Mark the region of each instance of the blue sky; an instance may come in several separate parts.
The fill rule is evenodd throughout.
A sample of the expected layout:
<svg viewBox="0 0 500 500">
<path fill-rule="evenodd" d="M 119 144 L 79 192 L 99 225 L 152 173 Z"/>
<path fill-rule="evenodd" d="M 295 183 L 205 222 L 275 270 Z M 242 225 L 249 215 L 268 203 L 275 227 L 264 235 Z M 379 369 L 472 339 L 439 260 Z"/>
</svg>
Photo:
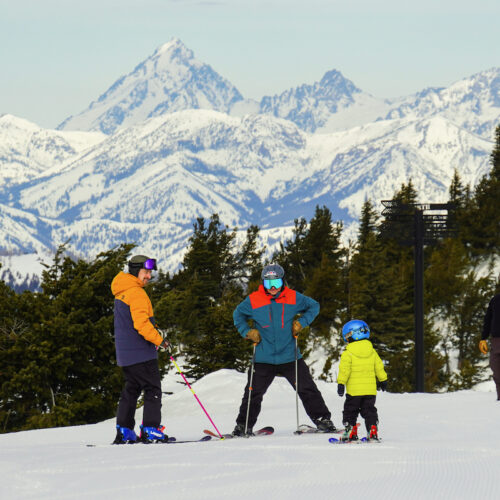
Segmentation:
<svg viewBox="0 0 500 500">
<path fill-rule="evenodd" d="M 498 39 L 500 20 L 500 2 L 496 0 L 412 0 L 203 0 L 0 0 L 0 113 L 10 113 L 46 127 L 54 127 L 67 117 L 83 110 L 116 80 L 154 52 L 155 48 L 177 36 L 194 52 L 197 59 L 207 63 L 236 86 L 245 97 L 259 99 L 264 95 L 272 95 L 301 84 L 317 82 L 327 70 L 338 69 L 357 86 L 377 97 L 394 97 L 410 94 L 430 86 L 447 86 L 464 77 L 500 65 L 500 43 Z"/>
</svg>

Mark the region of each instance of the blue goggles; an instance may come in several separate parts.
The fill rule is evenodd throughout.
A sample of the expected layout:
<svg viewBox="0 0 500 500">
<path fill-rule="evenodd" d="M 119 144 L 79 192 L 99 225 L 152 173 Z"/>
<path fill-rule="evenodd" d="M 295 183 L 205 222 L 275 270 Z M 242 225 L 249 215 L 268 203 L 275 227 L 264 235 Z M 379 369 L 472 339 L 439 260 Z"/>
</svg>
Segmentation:
<svg viewBox="0 0 500 500">
<path fill-rule="evenodd" d="M 277 289 L 282 287 L 283 285 L 283 279 L 279 278 L 277 279 L 265 279 L 263 280 L 263 284 L 266 289 L 276 288 Z"/>
<path fill-rule="evenodd" d="M 346 335 L 347 339 L 348 338 L 356 334 L 369 332 L 369 329 L 366 328 L 362 326 L 361 327 L 355 328 L 350 330 Z"/>
</svg>

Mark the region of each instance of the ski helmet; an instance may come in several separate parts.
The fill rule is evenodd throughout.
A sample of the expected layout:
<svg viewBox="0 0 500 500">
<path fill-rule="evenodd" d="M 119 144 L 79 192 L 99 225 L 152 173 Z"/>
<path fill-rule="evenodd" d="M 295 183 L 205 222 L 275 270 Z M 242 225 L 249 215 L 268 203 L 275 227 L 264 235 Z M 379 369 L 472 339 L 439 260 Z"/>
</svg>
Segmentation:
<svg viewBox="0 0 500 500">
<path fill-rule="evenodd" d="M 370 330 L 368 326 L 364 321 L 355 319 L 348 322 L 343 326 L 342 331 L 342 335 L 345 342 L 351 340 L 356 341 L 364 339 L 368 339 L 370 336 Z"/>
<path fill-rule="evenodd" d="M 284 283 L 284 269 L 278 264 L 271 264 L 265 266 L 262 271 L 261 278 L 265 289 L 270 289 L 273 287 L 278 289 L 282 287 Z"/>
<path fill-rule="evenodd" d="M 135 255 L 129 260 L 128 265 L 129 273 L 137 277 L 141 268 L 149 270 L 157 270 L 156 260 L 143 255 Z"/>
</svg>

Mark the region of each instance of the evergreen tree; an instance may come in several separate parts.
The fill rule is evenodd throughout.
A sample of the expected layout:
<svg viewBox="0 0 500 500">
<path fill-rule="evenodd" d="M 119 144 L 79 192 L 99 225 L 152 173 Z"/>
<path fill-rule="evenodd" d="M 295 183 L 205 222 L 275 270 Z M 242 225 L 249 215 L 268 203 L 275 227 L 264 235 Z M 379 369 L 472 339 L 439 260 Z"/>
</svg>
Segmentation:
<svg viewBox="0 0 500 500">
<path fill-rule="evenodd" d="M 412 246 L 413 240 L 413 207 L 417 201 L 417 194 L 411 181 L 403 185 L 393 198 L 404 217 L 383 221 L 376 230 L 377 215 L 369 201 L 364 204 L 356 251 L 351 260 L 349 278 L 349 319 L 356 318 L 365 320 L 371 328 L 373 342 L 387 365 L 390 388 L 395 391 L 409 391 L 414 389 L 414 263 Z M 431 327 L 431 323 L 426 319 L 424 333 L 426 390 L 435 390 L 443 385 L 443 370 L 444 360 L 436 348 L 439 339 Z"/>
<path fill-rule="evenodd" d="M 488 175 L 484 176 L 476 186 L 471 200 L 459 219 L 461 237 L 473 257 L 479 257 L 491 255 L 496 256 L 500 255 L 500 125 L 496 128 L 495 137 L 495 145 L 490 158 L 492 168 Z"/>
<path fill-rule="evenodd" d="M 450 389 L 468 389 L 485 379 L 482 359 L 477 347 L 481 334 L 486 306 L 493 293 L 492 281 L 489 276 L 478 278 L 473 267 L 463 278 L 460 297 L 454 302 L 449 319 L 451 343 L 456 353 L 457 361 L 457 371 L 452 376 Z"/>
<path fill-rule="evenodd" d="M 21 427 L 24 422 L 24 413 L 30 408 L 28 404 L 21 406 L 20 395 L 16 392 L 10 390 L 8 385 L 22 366 L 25 360 L 25 352 L 31 342 L 31 338 L 29 326 L 19 314 L 19 302 L 18 297 L 4 282 L 0 280 L 0 433 Z"/>
<path fill-rule="evenodd" d="M 292 238 L 284 243 L 280 243 L 280 251 L 273 253 L 272 262 L 278 262 L 284 268 L 287 283 L 290 287 L 299 291 L 304 290 L 305 286 L 305 282 L 307 278 L 306 273 L 304 257 L 305 252 L 304 241 L 308 231 L 306 218 L 294 219 L 294 228 L 292 232 Z"/>
<path fill-rule="evenodd" d="M 10 412 L 5 430 L 14 430 L 90 423 L 109 418 L 114 414 L 121 384 L 120 375 L 115 359 L 113 333 L 113 300 L 110 290 L 111 280 L 123 266 L 131 246 L 123 245 L 117 249 L 100 254 L 91 264 L 81 260 L 76 262 L 68 257 L 63 257 L 64 245 L 59 248 L 52 264 L 43 273 L 42 292 L 34 294 L 27 291 L 18 297 L 17 316 L 23 325 L 22 335 L 18 335 L 4 353 L 9 361 L 9 379 L 1 381 L 1 406 Z"/>
<path fill-rule="evenodd" d="M 364 203 L 361 210 L 361 214 L 360 223 L 358 231 L 358 244 L 359 248 L 361 248 L 368 243 L 368 239 L 372 237 L 376 234 L 377 230 L 377 225 L 379 216 L 371 200 L 367 199 Z"/>
</svg>

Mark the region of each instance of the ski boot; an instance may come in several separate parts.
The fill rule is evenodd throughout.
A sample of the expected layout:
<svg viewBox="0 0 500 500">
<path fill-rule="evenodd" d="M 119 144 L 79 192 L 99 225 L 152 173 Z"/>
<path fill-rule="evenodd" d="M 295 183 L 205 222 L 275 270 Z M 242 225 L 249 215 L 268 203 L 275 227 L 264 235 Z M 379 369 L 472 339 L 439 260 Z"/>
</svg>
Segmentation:
<svg viewBox="0 0 500 500">
<path fill-rule="evenodd" d="M 333 423 L 329 418 L 325 417 L 320 417 L 316 419 L 315 418 L 314 422 L 316 425 L 319 432 L 329 433 L 333 433 L 337 431 L 337 430 Z"/>
<path fill-rule="evenodd" d="M 116 437 L 112 444 L 132 444 L 137 442 L 138 440 L 137 436 L 134 430 L 129 428 L 123 427 L 116 425 L 117 432 Z"/>
<path fill-rule="evenodd" d="M 369 434 L 367 440 L 370 441 L 379 441 L 377 425 L 372 425 L 370 429 Z"/>
<path fill-rule="evenodd" d="M 359 424 L 354 424 L 356 425 L 352 426 L 349 424 L 345 424 L 345 427 L 343 435 L 342 435 L 340 440 L 343 441 L 349 441 L 349 442 L 358 440 L 357 429 Z"/>
<path fill-rule="evenodd" d="M 252 428 L 247 428 L 247 431 L 245 435 L 245 425 L 239 424 L 237 424 L 234 429 L 232 433 L 232 436 L 237 437 L 248 437 L 255 436 L 255 435 Z"/>
<path fill-rule="evenodd" d="M 165 427 L 160 425 L 159 427 L 146 427 L 141 425 L 140 441 L 146 444 L 157 442 L 155 443 L 168 443 L 168 436 L 164 433 Z"/>
</svg>

